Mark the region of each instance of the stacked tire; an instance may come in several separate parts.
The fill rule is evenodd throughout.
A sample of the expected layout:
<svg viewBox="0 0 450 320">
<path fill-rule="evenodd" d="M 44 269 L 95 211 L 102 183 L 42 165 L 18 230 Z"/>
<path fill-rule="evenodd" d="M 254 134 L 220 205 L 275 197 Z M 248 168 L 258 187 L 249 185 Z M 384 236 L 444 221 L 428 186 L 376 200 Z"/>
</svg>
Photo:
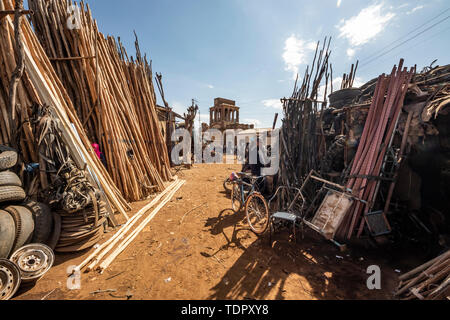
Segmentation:
<svg viewBox="0 0 450 320">
<path fill-rule="evenodd" d="M 0 206 L 4 206 L 6 204 L 23 201 L 26 197 L 25 191 L 23 190 L 21 181 L 17 175 L 9 170 L 17 164 L 17 152 L 7 147 L 0 146 Z M 26 218 L 27 213 L 22 210 L 12 210 L 12 215 L 9 210 L 2 209 L 0 212 L 0 258 L 8 258 L 10 255 L 25 236 L 25 233 L 21 233 L 22 228 L 21 217 L 23 215 L 25 228 L 28 228 L 29 219 Z"/>
<path fill-rule="evenodd" d="M 45 205 L 31 201 L 25 203 L 26 193 L 22 187 L 22 183 L 19 177 L 11 170 L 17 163 L 17 152 L 7 147 L 0 146 L 0 258 L 7 258 L 13 253 L 24 246 L 30 243 L 39 243 L 48 244 L 53 228 L 53 217 L 49 208 Z"/>
<path fill-rule="evenodd" d="M 17 163 L 18 153 L 9 147 L 0 146 L 0 300 L 7 300 L 13 297 L 22 283 L 32 284 L 39 280 L 52 266 L 54 262 L 54 255 L 53 250 L 59 238 L 59 229 L 54 227 L 54 218 L 48 206 L 32 201 L 25 201 L 26 195 L 19 177 L 11 170 Z"/>
<path fill-rule="evenodd" d="M 330 107 L 332 107 L 336 109 L 341 109 L 346 106 L 350 105 L 356 101 L 357 99 L 361 94 L 361 90 L 357 88 L 346 88 L 348 89 L 344 89 L 337 91 L 333 92 L 329 97 L 330 103 Z"/>
</svg>

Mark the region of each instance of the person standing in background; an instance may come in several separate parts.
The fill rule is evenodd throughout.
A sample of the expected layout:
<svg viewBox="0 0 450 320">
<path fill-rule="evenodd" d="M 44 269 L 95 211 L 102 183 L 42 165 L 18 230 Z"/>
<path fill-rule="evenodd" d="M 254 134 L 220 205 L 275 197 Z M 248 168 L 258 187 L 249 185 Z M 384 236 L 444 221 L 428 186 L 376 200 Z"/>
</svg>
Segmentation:
<svg viewBox="0 0 450 320">
<path fill-rule="evenodd" d="M 93 143 L 92 146 L 98 158 L 102 163 L 107 170 L 107 164 L 106 159 L 104 155 L 100 150 L 100 146 L 96 143 Z"/>
</svg>

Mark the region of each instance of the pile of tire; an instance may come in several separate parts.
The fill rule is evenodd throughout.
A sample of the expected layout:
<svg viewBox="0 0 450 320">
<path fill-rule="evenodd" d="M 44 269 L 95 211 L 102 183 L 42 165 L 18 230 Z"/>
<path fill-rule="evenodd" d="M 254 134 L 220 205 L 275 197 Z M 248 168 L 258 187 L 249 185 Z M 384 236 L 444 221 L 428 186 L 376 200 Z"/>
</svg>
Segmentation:
<svg viewBox="0 0 450 320">
<path fill-rule="evenodd" d="M 26 195 L 19 177 L 10 170 L 17 164 L 17 152 L 7 147 L 0 146 L 0 258 L 7 258 L 13 253 L 22 247 L 30 243 L 38 243 L 45 244 L 53 249 L 58 241 L 59 236 L 57 228 L 54 228 L 54 216 L 48 206 L 44 204 L 31 201 L 25 201 Z"/>
<path fill-rule="evenodd" d="M 7 300 L 13 297 L 22 283 L 35 283 L 50 269 L 54 261 L 53 249 L 43 243 L 55 246 L 60 235 L 53 229 L 54 219 L 49 207 L 43 204 L 32 201 L 25 201 L 26 195 L 19 177 L 11 170 L 17 163 L 18 156 L 16 151 L 7 147 L 0 146 L 0 300 Z"/>
<path fill-rule="evenodd" d="M 329 96 L 330 106 L 336 109 L 342 109 L 342 108 L 350 105 L 356 101 L 358 101 L 358 99 L 362 92 L 360 89 L 356 88 L 348 88 L 334 92 Z"/>
</svg>

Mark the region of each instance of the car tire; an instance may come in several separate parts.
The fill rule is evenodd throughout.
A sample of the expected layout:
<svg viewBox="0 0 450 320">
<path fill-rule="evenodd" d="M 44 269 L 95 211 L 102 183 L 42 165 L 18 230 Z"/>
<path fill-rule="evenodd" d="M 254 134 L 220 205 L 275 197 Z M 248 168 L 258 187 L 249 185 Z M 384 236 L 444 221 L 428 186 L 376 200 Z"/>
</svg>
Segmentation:
<svg viewBox="0 0 450 320">
<path fill-rule="evenodd" d="M 0 258 L 8 258 L 12 251 L 14 243 L 16 232 L 15 224 L 14 220 L 10 214 L 6 211 L 0 210 Z"/>
<path fill-rule="evenodd" d="M 20 187 L 16 186 L 0 186 L 0 203 L 4 202 L 19 201 L 23 201 L 26 197 L 25 191 Z"/>
<path fill-rule="evenodd" d="M 9 169 L 16 165 L 18 157 L 17 152 L 12 149 L 6 147 L 2 147 L 1 149 L 0 147 L 0 171 Z"/>
<path fill-rule="evenodd" d="M 33 237 L 34 229 L 34 223 L 33 216 L 32 212 L 28 209 L 24 207 L 20 206 L 10 206 L 4 209 L 14 218 L 16 230 L 15 239 L 12 251 L 13 253 L 23 246 L 29 243 Z"/>
<path fill-rule="evenodd" d="M 31 241 L 33 243 L 44 244 L 48 241 L 53 228 L 53 217 L 50 209 L 46 204 L 31 201 L 23 205 L 32 212 L 34 223 L 34 230 L 33 237 Z"/>
<path fill-rule="evenodd" d="M 14 173 L 10 171 L 3 171 L 5 172 L 0 172 L 0 186 L 13 186 L 22 187 L 22 183 L 19 177 Z"/>
</svg>

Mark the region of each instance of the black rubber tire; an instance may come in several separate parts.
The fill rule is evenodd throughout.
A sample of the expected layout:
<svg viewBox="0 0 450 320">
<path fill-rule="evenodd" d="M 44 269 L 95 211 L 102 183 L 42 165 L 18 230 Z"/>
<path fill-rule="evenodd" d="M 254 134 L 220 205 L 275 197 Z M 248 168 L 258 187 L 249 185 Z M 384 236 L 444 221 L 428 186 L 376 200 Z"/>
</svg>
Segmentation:
<svg viewBox="0 0 450 320">
<path fill-rule="evenodd" d="M 0 203 L 4 202 L 17 201 L 23 201 L 26 197 L 25 191 L 20 187 L 16 186 L 0 186 Z"/>
<path fill-rule="evenodd" d="M 30 210 L 24 207 L 20 206 L 9 206 L 4 210 L 11 214 L 15 222 L 16 230 L 16 235 L 12 252 L 15 252 L 23 246 L 29 243 L 33 237 L 34 228 L 34 224 L 33 215 Z"/>
<path fill-rule="evenodd" d="M 54 212 L 52 212 L 53 224 L 53 229 L 51 234 L 46 244 L 54 251 L 59 241 L 61 233 L 61 224 L 62 222 L 61 217 L 58 213 Z"/>
<path fill-rule="evenodd" d="M 330 106 L 333 106 L 335 102 L 342 100 L 352 100 L 356 98 L 361 95 L 361 90 L 357 88 L 347 88 L 349 89 L 345 89 L 337 91 L 336 91 L 329 95 Z"/>
<path fill-rule="evenodd" d="M 0 153 L 0 171 L 9 169 L 16 165 L 18 157 L 16 151 L 10 150 L 9 148 L 4 151 Z M 6 149 L 1 149 L 4 150 Z"/>
<path fill-rule="evenodd" d="M 226 178 L 228 179 L 224 180 L 223 185 L 224 189 L 228 194 L 231 193 L 232 187 L 233 185 L 231 181 L 230 182 L 230 178 Z"/>
<path fill-rule="evenodd" d="M 13 186 L 22 187 L 22 183 L 20 179 L 14 172 L 8 171 L 2 171 L 4 172 L 0 172 L 0 186 Z"/>
<path fill-rule="evenodd" d="M 0 210 L 0 258 L 4 258 L 7 259 L 11 253 L 14 244 L 15 236 L 15 224 L 14 220 L 10 214 L 6 211 Z"/>
<path fill-rule="evenodd" d="M 239 213 L 242 209 L 243 205 L 241 199 L 240 200 L 241 195 L 240 191 L 239 186 L 238 184 L 233 184 L 231 192 L 231 202 L 232 206 L 231 208 L 235 213 Z"/>
<path fill-rule="evenodd" d="M 50 208 L 46 205 L 42 203 L 38 203 L 33 201 L 31 201 L 23 205 L 32 212 L 33 216 L 34 224 L 34 230 L 33 237 L 31 243 L 46 244 L 51 234 L 53 227 L 53 217 Z"/>
<path fill-rule="evenodd" d="M 342 109 L 342 108 L 347 106 L 351 104 L 352 103 L 347 101 L 349 100 L 337 100 L 331 103 L 330 102 L 330 107 L 335 109 L 338 110 Z"/>
</svg>

